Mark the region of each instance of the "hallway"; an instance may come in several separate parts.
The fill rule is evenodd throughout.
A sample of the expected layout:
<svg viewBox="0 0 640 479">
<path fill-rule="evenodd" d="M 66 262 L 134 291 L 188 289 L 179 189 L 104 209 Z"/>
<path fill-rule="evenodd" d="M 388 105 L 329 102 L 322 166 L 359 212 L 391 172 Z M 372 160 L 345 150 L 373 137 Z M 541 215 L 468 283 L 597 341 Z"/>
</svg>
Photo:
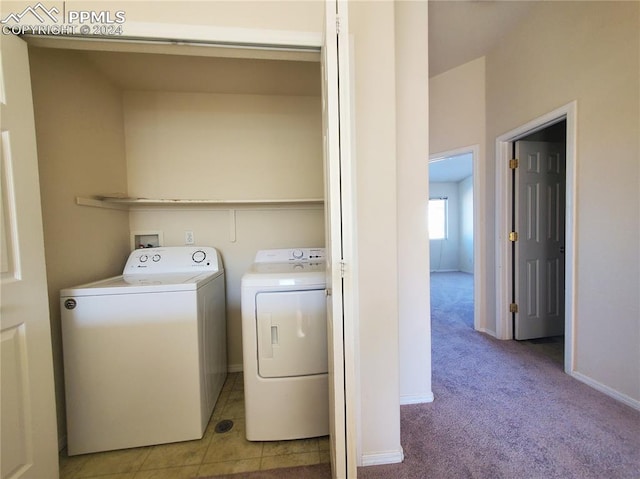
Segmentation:
<svg viewBox="0 0 640 479">
<path fill-rule="evenodd" d="M 564 374 L 558 342 L 501 341 L 473 330 L 472 276 L 461 273 L 433 273 L 432 277 L 432 326 L 433 403 L 401 406 L 402 438 L 405 460 L 400 464 L 360 468 L 358 477 L 362 479 L 420 478 L 537 479 L 636 479 L 640 466 L 640 413 Z"/>
</svg>

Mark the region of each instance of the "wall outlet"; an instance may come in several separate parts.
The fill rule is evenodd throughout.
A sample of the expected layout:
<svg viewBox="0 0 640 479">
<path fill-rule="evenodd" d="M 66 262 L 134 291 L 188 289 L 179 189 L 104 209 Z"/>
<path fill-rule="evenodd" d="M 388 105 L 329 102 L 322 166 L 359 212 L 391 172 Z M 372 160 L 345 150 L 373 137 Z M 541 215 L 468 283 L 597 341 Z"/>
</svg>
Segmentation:
<svg viewBox="0 0 640 479">
<path fill-rule="evenodd" d="M 194 235 L 193 231 L 185 231 L 185 243 L 186 245 L 190 245 L 194 244 Z"/>
</svg>

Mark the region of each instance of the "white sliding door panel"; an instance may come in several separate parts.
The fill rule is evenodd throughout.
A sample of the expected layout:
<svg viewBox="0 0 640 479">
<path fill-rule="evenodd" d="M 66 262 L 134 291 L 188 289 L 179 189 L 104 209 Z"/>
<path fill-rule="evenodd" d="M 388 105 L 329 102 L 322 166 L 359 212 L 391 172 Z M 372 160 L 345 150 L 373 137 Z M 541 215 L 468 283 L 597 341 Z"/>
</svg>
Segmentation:
<svg viewBox="0 0 640 479">
<path fill-rule="evenodd" d="M 356 477 L 354 419 L 347 414 L 354 401 L 353 385 L 349 383 L 347 367 L 354 366 L 353 350 L 345 340 L 352 337 L 353 324 L 346 324 L 344 319 L 352 317 L 346 313 L 351 310 L 353 293 L 352 289 L 354 258 L 351 246 L 352 231 L 351 188 L 350 91 L 348 18 L 347 1 L 325 0 L 325 34 L 321 57 L 322 61 L 323 86 L 322 97 L 325 182 L 325 243 L 327 254 L 327 323 L 329 370 L 330 419 L 330 449 L 333 478 Z"/>
<path fill-rule="evenodd" d="M 0 315 L 1 363 L 1 479 L 58 478 L 57 439 L 51 337 L 48 304 L 35 132 L 27 48 L 24 41 L 12 35 L 2 35 L 0 39 L 1 65 L 1 155 L 2 192 L 0 196 L 1 228 L 1 311 Z"/>
</svg>

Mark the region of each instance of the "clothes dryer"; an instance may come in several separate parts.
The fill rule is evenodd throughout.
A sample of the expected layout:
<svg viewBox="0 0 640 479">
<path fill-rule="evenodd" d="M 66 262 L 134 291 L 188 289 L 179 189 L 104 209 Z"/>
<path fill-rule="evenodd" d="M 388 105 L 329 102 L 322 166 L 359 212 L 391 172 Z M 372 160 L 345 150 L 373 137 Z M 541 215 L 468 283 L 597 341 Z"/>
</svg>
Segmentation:
<svg viewBox="0 0 640 479">
<path fill-rule="evenodd" d="M 321 248 L 297 248 L 259 251 L 251 268 L 242 278 L 241 297 L 246 436 L 251 441 L 289 440 L 327 435 L 329 431 L 328 378 L 325 251 Z"/>
<path fill-rule="evenodd" d="M 62 290 L 60 294 L 67 420 L 68 451 L 70 455 L 197 439 L 202 438 L 227 374 L 225 286 L 224 271 L 219 253 L 212 247 L 161 247 L 133 251 L 128 258 L 123 275 Z"/>
</svg>

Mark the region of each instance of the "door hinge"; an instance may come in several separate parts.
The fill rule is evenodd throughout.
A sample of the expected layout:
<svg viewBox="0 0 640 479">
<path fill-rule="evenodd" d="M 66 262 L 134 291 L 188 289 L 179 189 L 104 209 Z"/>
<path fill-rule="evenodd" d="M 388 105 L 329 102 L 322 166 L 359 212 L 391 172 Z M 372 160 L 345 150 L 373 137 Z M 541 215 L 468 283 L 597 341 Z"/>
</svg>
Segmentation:
<svg viewBox="0 0 640 479">
<path fill-rule="evenodd" d="M 509 241 L 514 242 L 518 241 L 518 233 L 514 231 L 513 231 L 509 233 Z"/>
<path fill-rule="evenodd" d="M 340 16 L 336 15 L 336 33 L 339 34 L 340 34 Z"/>
<path fill-rule="evenodd" d="M 509 168 L 513 170 L 514 169 L 518 168 L 519 163 L 518 159 L 514 158 L 509 161 Z"/>
<path fill-rule="evenodd" d="M 518 311 L 518 304 L 516 303 L 511 303 L 509 306 L 509 312 L 512 313 L 517 313 Z"/>
<path fill-rule="evenodd" d="M 345 276 L 345 274 L 346 264 L 344 260 L 340 260 L 340 274 L 343 279 Z"/>
</svg>

